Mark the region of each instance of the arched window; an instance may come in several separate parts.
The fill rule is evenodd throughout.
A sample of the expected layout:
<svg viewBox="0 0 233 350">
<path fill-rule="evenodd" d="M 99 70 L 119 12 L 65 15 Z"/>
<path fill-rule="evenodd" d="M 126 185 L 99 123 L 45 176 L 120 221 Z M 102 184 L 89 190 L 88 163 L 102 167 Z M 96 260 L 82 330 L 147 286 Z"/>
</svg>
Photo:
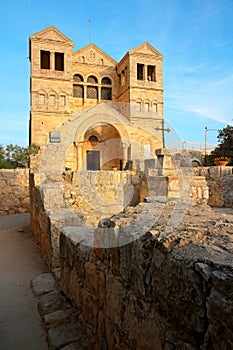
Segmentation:
<svg viewBox="0 0 233 350">
<path fill-rule="evenodd" d="M 92 75 L 87 78 L 87 82 L 92 83 L 98 83 L 98 79 L 94 76 Z"/>
<path fill-rule="evenodd" d="M 141 112 L 141 109 L 142 105 L 141 101 L 137 101 L 136 104 L 136 108 L 137 112 Z"/>
<path fill-rule="evenodd" d="M 60 105 L 63 107 L 67 106 L 66 105 L 66 95 L 60 95 Z"/>
<path fill-rule="evenodd" d="M 112 98 L 112 88 L 110 88 L 102 87 L 101 90 L 101 99 L 104 100 L 111 100 Z"/>
<path fill-rule="evenodd" d="M 41 105 L 45 104 L 45 93 L 39 93 L 39 104 Z"/>
<path fill-rule="evenodd" d="M 50 95 L 50 105 L 55 106 L 56 104 L 56 95 L 52 93 Z"/>
<path fill-rule="evenodd" d="M 150 110 L 150 103 L 148 102 L 144 102 L 144 110 L 145 112 L 149 112 Z"/>
<path fill-rule="evenodd" d="M 88 140 L 89 140 L 90 143 L 97 143 L 98 141 L 98 140 L 97 136 L 93 135 L 91 135 Z"/>
<path fill-rule="evenodd" d="M 83 78 L 82 75 L 78 74 L 75 74 L 73 77 L 74 81 L 77 82 L 83 82 Z"/>
<path fill-rule="evenodd" d="M 111 79 L 107 77 L 103 77 L 105 78 L 102 78 L 101 84 L 104 85 L 111 85 Z"/>
<path fill-rule="evenodd" d="M 73 96 L 79 98 L 83 98 L 84 96 L 84 90 L 83 86 L 79 85 L 73 85 Z"/>
<path fill-rule="evenodd" d="M 153 107 L 152 107 L 154 112 L 156 112 L 157 114 L 158 110 L 158 106 L 157 102 L 153 102 Z"/>
<path fill-rule="evenodd" d="M 98 99 L 98 88 L 93 86 L 87 86 L 87 98 L 94 99 Z"/>
</svg>

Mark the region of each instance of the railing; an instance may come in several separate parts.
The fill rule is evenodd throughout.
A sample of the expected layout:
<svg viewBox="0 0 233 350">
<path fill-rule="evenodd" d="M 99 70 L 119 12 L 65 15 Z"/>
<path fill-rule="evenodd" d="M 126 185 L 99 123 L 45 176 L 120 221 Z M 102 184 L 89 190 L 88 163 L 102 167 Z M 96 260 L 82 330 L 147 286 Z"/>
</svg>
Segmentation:
<svg viewBox="0 0 233 350">
<path fill-rule="evenodd" d="M 179 141 L 172 144 L 167 143 L 166 148 L 167 148 L 173 151 L 191 150 L 202 151 L 204 154 L 205 150 L 205 146 L 204 142 L 195 142 Z M 218 144 L 207 144 L 206 146 L 206 150 L 209 154 L 217 145 Z"/>
</svg>

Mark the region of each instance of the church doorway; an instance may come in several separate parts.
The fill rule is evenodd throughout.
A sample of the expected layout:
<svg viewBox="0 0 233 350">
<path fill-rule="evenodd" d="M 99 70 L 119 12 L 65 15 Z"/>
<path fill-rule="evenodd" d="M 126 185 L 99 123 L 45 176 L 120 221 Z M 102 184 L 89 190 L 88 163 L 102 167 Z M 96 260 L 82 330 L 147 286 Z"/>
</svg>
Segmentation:
<svg viewBox="0 0 233 350">
<path fill-rule="evenodd" d="M 119 132 L 116 127 L 106 122 L 102 122 L 94 125 L 88 128 L 84 134 L 82 145 L 82 155 L 81 150 L 78 154 L 78 164 L 84 163 L 82 164 L 84 165 L 78 168 L 94 171 L 102 170 L 105 171 L 112 170 L 113 168 L 117 168 L 117 171 L 123 169 L 123 162 L 127 160 L 127 156 L 124 157 L 122 140 L 121 139 Z M 79 160 L 82 156 L 81 163 Z"/>
<path fill-rule="evenodd" d="M 86 166 L 87 170 L 97 171 L 100 170 L 100 151 L 98 150 L 87 150 L 86 153 Z"/>
</svg>

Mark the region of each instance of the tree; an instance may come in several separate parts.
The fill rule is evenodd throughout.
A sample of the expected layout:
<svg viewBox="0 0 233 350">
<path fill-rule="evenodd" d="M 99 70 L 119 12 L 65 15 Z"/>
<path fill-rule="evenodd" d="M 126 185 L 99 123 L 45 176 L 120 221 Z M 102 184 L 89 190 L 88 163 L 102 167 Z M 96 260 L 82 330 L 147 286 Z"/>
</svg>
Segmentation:
<svg viewBox="0 0 233 350">
<path fill-rule="evenodd" d="M 219 143 L 217 147 L 216 147 L 212 153 L 212 158 L 219 157 L 230 157 L 231 159 L 231 163 L 229 164 L 233 164 L 233 126 L 227 125 L 225 128 L 218 130 L 218 138 L 217 136 Z"/>
<path fill-rule="evenodd" d="M 4 152 L 5 154 L 4 148 L 1 144 L 0 147 L 0 159 L 4 159 Z"/>
<path fill-rule="evenodd" d="M 39 151 L 39 146 L 33 144 L 28 147 L 24 147 L 16 145 L 10 144 L 4 148 L 4 147 L 0 145 L 0 169 L 7 168 L 28 167 L 29 165 L 30 156 L 31 154 L 35 154 Z"/>
</svg>

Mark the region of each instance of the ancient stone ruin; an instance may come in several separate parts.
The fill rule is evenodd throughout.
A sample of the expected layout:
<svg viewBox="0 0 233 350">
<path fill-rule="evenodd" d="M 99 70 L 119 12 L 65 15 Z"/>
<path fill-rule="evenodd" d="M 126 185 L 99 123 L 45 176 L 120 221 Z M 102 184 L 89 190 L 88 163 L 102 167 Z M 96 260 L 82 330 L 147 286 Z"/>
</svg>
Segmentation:
<svg viewBox="0 0 233 350">
<path fill-rule="evenodd" d="M 118 63 L 93 43 L 73 53 L 74 43 L 56 28 L 52 26 L 30 36 L 30 54 L 31 69 L 30 84 L 31 90 L 30 131 L 30 142 L 40 146 L 39 154 L 31 157 L 30 171 L 0 171 L 1 190 L 0 195 L 0 215 L 29 211 L 28 188 L 30 195 L 30 213 L 31 227 L 40 245 L 42 254 L 59 282 L 62 293 L 50 288 L 53 283 L 50 274 L 48 282 L 50 292 L 40 302 L 41 312 L 49 325 L 55 323 L 57 315 L 49 315 L 51 301 L 60 306 L 68 299 L 75 308 L 75 319 L 81 328 L 62 326 L 66 335 L 72 328 L 72 337 L 67 341 L 61 340 L 60 328 L 53 327 L 51 332 L 57 340 L 50 348 L 68 350 L 80 349 L 91 350 L 233 350 L 233 246 L 232 242 L 233 222 L 233 167 L 227 166 L 203 167 L 203 156 L 194 152 L 174 152 L 165 147 L 165 132 L 169 130 L 163 115 L 163 80 L 162 67 L 163 55 L 146 42 L 128 51 Z M 81 329 L 88 334 L 88 339 L 83 339 L 82 345 L 77 342 L 77 332 L 82 339 Z M 34 289 L 40 294 L 40 286 L 37 279 L 34 283 Z"/>
<path fill-rule="evenodd" d="M 31 206 L 31 222 L 32 228 L 41 246 L 42 251 L 51 269 L 60 269 L 60 286 L 67 297 L 72 300 L 77 309 L 81 323 L 87 333 L 93 349 L 231 349 L 233 345 L 232 327 L 233 323 L 232 314 L 232 254 L 233 200 L 232 189 L 233 167 L 182 167 L 168 150 L 157 150 L 157 158 L 145 160 L 143 172 L 138 168 L 122 171 L 82 171 L 64 170 L 51 171 L 48 158 L 51 151 L 55 158 L 61 149 L 61 145 L 49 144 L 40 154 L 32 159 L 30 178 Z"/>
</svg>

